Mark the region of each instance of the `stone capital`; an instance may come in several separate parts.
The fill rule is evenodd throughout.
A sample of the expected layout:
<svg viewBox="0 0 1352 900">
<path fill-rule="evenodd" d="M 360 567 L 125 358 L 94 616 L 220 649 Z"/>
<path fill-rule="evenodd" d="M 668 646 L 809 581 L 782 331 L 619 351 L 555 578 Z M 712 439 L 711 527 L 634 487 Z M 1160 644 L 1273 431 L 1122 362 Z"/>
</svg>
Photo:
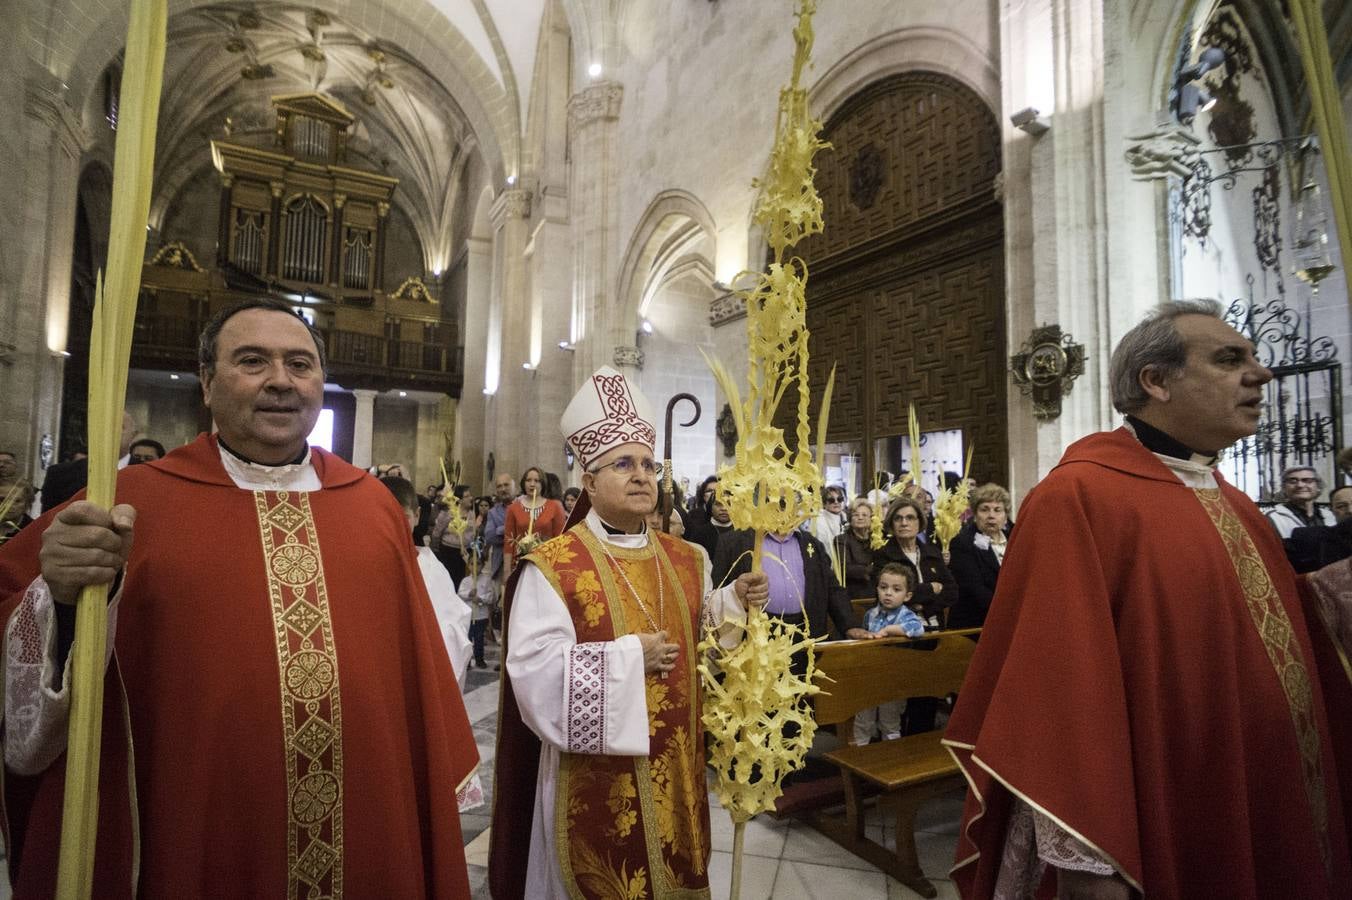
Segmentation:
<svg viewBox="0 0 1352 900">
<path fill-rule="evenodd" d="M 710 304 L 709 317 L 710 325 L 717 327 L 744 318 L 747 314 L 747 307 L 745 298 L 740 294 L 730 291 L 715 298 Z"/>
<path fill-rule="evenodd" d="M 1128 138 L 1130 144 L 1125 152 L 1125 158 L 1132 171 L 1133 180 L 1148 181 L 1166 179 L 1170 177 L 1185 178 L 1191 169 L 1184 161 L 1185 154 L 1196 149 L 1201 140 L 1189 130 L 1180 126 L 1162 127 L 1153 131 Z"/>
<path fill-rule="evenodd" d="M 340 210 L 345 206 L 347 199 L 347 195 L 342 193 L 334 193 L 333 200 L 335 208 Z"/>
<path fill-rule="evenodd" d="M 271 181 L 270 186 L 271 194 L 273 198 L 281 198 L 285 189 L 285 183 L 281 181 Z"/>
<path fill-rule="evenodd" d="M 623 95 L 623 87 L 620 83 L 607 81 L 593 84 L 573 95 L 568 101 L 568 116 L 570 131 L 574 132 L 596 120 L 608 120 L 613 121 L 618 119 Z"/>
<path fill-rule="evenodd" d="M 644 355 L 641 349 L 635 346 L 616 345 L 614 349 L 613 356 L 613 362 L 616 367 L 642 369 L 644 362 Z"/>
<path fill-rule="evenodd" d="M 491 219 L 496 226 L 509 219 L 526 219 L 530 217 L 531 195 L 528 190 L 521 188 L 516 188 L 503 191 L 496 199 L 490 211 Z"/>
</svg>

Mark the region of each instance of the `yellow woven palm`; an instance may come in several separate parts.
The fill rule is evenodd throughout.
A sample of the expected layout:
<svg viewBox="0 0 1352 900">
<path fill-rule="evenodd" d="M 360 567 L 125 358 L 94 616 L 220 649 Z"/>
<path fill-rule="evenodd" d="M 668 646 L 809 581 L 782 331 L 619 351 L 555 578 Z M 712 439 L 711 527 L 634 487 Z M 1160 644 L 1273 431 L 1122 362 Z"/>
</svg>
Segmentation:
<svg viewBox="0 0 1352 900">
<path fill-rule="evenodd" d="M 818 463 L 826 432 L 834 370 L 825 387 L 817 427 L 817 455 L 813 460 L 809 420 L 808 337 L 805 315 L 806 264 L 799 258 L 786 258 L 785 251 L 806 236 L 822 231 L 822 204 L 813 182 L 815 153 L 826 146 L 818 137 L 822 123 L 812 118 L 800 79 L 811 55 L 816 0 L 798 0 L 792 82 L 780 92 L 776 137 L 766 177 L 754 184 L 760 191 L 754 219 L 762 228 L 774 255 L 766 272 L 739 274 L 737 281 L 754 280 L 751 287 L 739 292 L 747 302 L 748 376 L 746 399 L 724 366 L 714 360 L 708 361 L 732 408 L 739 437 L 733 464 L 720 469 L 718 490 L 735 527 L 754 531 L 752 571 L 762 571 L 761 546 L 765 533 L 789 533 L 819 511 L 822 479 Z M 702 720 L 711 737 L 710 760 L 717 773 L 715 792 L 735 823 L 732 898 L 739 894 L 742 833 L 745 822 L 757 813 L 773 809 L 784 775 L 800 767 L 816 729 L 808 700 L 817 692 L 812 636 L 801 629 L 752 610 L 741 643 L 724 652 L 711 632 L 700 645 L 706 660 L 700 667 L 707 693 Z M 783 401 L 792 396 L 797 432 L 792 450 L 774 419 Z M 790 673 L 790 657 L 801 652 L 808 658 L 806 671 L 801 677 Z"/>
</svg>

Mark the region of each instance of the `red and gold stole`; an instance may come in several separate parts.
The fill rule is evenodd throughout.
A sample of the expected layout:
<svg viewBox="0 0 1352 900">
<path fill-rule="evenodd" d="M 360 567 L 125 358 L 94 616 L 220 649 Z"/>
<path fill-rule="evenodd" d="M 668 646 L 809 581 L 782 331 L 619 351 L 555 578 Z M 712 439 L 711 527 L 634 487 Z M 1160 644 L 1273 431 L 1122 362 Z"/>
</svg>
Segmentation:
<svg viewBox="0 0 1352 900">
<path fill-rule="evenodd" d="M 327 587 L 316 529 L 306 493 L 254 491 L 254 495 L 264 555 L 280 673 L 280 692 L 288 797 L 288 898 L 342 896 L 343 848 L 342 792 L 343 775 L 342 724 L 337 657 L 330 615 Z"/>
<path fill-rule="evenodd" d="M 1293 626 L 1258 550 L 1244 525 L 1218 489 L 1195 489 L 1196 494 L 1219 533 L 1243 591 L 1252 620 L 1287 699 L 1302 763 L 1305 790 L 1326 870 L 1332 874 L 1326 789 L 1321 756 L 1321 739 L 1313 697 L 1311 677 Z"/>
<path fill-rule="evenodd" d="M 565 600 L 574 624 L 579 645 L 612 641 L 627 634 L 653 631 L 649 616 L 658 619 L 659 576 L 666 613 L 658 623 L 681 648 L 676 668 L 664 678 L 645 678 L 651 752 L 648 758 L 600 755 L 602 740 L 598 734 L 595 752 L 561 754 L 554 826 L 564 884 L 574 898 L 707 898 L 710 841 L 699 676 L 696 670 L 703 595 L 702 561 L 691 545 L 665 534 L 653 533 L 648 546 L 637 550 L 601 544 L 584 522 L 532 551 L 530 558 Z M 602 693 L 576 696 L 570 683 L 570 707 L 598 703 L 604 712 L 603 671 L 598 680 Z M 629 584 L 642 596 L 647 615 L 634 597 Z"/>
</svg>

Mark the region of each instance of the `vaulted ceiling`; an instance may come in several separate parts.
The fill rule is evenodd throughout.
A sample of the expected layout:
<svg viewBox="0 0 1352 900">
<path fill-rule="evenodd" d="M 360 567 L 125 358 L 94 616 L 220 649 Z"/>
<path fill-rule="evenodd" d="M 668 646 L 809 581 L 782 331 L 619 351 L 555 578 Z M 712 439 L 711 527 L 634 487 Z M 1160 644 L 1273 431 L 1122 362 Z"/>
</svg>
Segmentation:
<svg viewBox="0 0 1352 900">
<path fill-rule="evenodd" d="M 461 167 L 478 142 L 460 103 L 438 80 L 400 48 L 388 44 L 330 14 L 310 8 L 278 4 L 229 4 L 189 10 L 171 18 L 156 163 L 157 185 L 152 221 L 158 221 L 183 185 L 211 164 L 209 141 L 215 137 L 270 147 L 275 122 L 269 99 L 276 94 L 317 91 L 338 99 L 358 118 L 349 143 L 349 165 L 374 169 L 401 179 L 395 202 L 408 214 L 425 245 L 449 231 L 449 216 Z"/>
</svg>

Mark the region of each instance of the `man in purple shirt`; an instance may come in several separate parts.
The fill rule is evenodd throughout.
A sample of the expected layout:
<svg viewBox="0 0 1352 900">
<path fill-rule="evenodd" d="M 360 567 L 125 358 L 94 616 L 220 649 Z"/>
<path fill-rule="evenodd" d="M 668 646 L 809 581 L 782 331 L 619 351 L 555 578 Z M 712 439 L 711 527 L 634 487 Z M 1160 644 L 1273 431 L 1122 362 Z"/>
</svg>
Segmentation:
<svg viewBox="0 0 1352 900">
<path fill-rule="evenodd" d="M 769 583 L 769 601 L 765 612 L 800 626 L 806 621 L 811 636 L 825 639 L 828 633 L 828 619 L 838 637 L 868 637 L 864 629 L 853 627 L 852 611 L 846 591 L 836 580 L 824 545 L 806 531 L 797 530 L 787 535 L 766 534 L 763 543 L 763 567 Z M 750 571 L 754 532 L 747 529 L 728 533 L 720 537 L 712 568 L 715 586 L 732 581 L 742 573 Z"/>
</svg>

